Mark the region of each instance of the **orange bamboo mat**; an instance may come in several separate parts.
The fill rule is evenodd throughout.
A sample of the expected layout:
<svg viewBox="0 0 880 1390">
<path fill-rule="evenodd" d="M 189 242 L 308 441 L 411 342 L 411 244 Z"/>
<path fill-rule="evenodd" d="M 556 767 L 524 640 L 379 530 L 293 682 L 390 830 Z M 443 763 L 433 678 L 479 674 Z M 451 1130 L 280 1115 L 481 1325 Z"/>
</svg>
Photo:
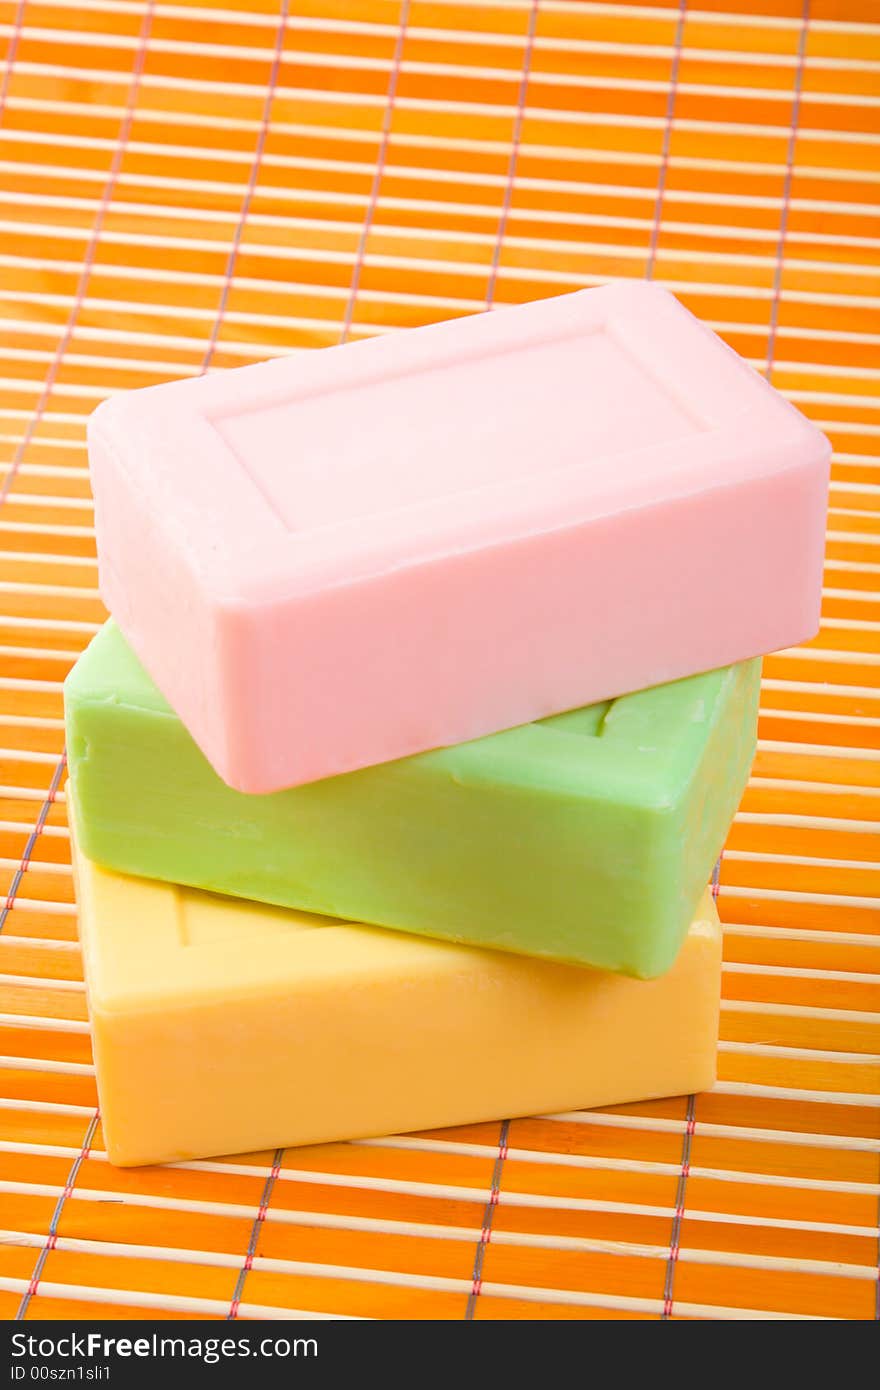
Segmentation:
<svg viewBox="0 0 880 1390">
<path fill-rule="evenodd" d="M 0 1316 L 226 1317 L 345 1315 L 441 1319 L 876 1317 L 880 1194 L 880 837 L 880 478 L 873 455 L 880 429 L 880 287 L 877 228 L 880 7 L 876 0 L 643 0 L 638 4 L 550 0 L 50 0 L 0 0 L 0 783 L 2 1071 L 0 1075 Z M 834 452 L 823 629 L 816 641 L 766 660 L 759 757 L 722 866 L 720 907 L 727 926 L 719 1086 L 709 1095 L 396 1139 L 124 1172 L 103 1156 L 76 937 L 63 792 L 61 679 L 101 621 L 82 422 L 107 392 L 571 290 L 615 276 L 652 276 L 670 287 L 832 436 Z"/>
</svg>

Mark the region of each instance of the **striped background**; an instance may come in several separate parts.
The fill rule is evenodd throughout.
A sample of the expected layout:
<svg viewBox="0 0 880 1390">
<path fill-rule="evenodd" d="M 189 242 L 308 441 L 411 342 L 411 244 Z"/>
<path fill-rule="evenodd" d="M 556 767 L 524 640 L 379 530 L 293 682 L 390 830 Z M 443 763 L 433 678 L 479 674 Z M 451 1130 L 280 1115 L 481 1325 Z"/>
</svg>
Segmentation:
<svg viewBox="0 0 880 1390">
<path fill-rule="evenodd" d="M 632 4 L 561 0 L 161 0 L 0 0 L 0 895 L 0 1134 L 0 1316 L 123 1317 L 695 1318 L 877 1317 L 880 1184 L 879 818 L 880 632 L 877 442 L 880 327 L 877 224 L 880 17 L 876 0 L 711 0 Z M 82 421 L 107 392 L 553 294 L 620 276 L 652 276 L 672 289 L 832 436 L 834 451 L 823 629 L 816 641 L 766 660 L 758 762 L 724 858 L 719 903 L 727 928 L 719 1086 L 707 1096 L 379 1141 L 126 1172 L 111 1169 L 102 1152 L 76 935 L 63 795 L 61 679 L 101 621 Z"/>
</svg>

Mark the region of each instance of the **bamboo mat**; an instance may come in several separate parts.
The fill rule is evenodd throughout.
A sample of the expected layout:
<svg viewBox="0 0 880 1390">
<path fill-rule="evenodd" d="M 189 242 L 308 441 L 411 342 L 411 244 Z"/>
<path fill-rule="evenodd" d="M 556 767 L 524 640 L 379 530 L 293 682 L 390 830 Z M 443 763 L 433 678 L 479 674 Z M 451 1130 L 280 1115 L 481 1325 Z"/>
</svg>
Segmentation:
<svg viewBox="0 0 880 1390">
<path fill-rule="evenodd" d="M 161 0 L 0 0 L 0 783 L 2 1070 L 0 1074 L 0 1316 L 50 1317 L 707 1318 L 877 1317 L 880 1190 L 880 837 L 880 533 L 875 448 L 880 430 L 877 220 L 880 9 L 876 0 L 644 0 L 639 5 L 568 0 Z M 823 629 L 816 641 L 766 660 L 759 755 L 722 864 L 719 905 L 727 927 L 719 1086 L 709 1095 L 405 1137 L 131 1171 L 113 1170 L 103 1155 L 76 936 L 65 817 L 61 680 L 100 622 L 83 420 L 107 392 L 571 290 L 617 276 L 650 276 L 667 285 L 830 434 L 834 448 Z"/>
</svg>

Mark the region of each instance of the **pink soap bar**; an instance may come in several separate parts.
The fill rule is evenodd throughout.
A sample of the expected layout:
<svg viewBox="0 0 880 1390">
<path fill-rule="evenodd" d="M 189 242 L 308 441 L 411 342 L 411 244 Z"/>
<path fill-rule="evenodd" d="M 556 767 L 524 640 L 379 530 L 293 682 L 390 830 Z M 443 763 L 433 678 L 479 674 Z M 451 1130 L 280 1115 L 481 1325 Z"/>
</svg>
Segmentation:
<svg viewBox="0 0 880 1390">
<path fill-rule="evenodd" d="M 139 658 L 221 777 L 242 791 L 269 792 L 456 742 L 798 643 L 818 628 L 829 451 L 826 438 L 665 291 L 643 282 L 623 282 L 546 301 L 116 396 L 97 408 L 89 430 L 102 594 Z"/>
</svg>

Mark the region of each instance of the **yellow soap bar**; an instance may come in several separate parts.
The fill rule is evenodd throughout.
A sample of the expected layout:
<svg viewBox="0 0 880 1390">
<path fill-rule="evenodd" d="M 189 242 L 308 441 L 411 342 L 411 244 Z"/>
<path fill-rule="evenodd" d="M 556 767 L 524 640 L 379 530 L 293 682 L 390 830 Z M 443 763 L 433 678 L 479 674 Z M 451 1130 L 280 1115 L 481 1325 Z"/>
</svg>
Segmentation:
<svg viewBox="0 0 880 1390">
<path fill-rule="evenodd" d="M 619 1103 L 704 1089 L 714 1081 L 720 991 L 721 933 L 714 902 L 706 894 L 675 965 L 665 976 L 648 981 L 457 945 L 213 895 L 103 870 L 75 850 L 80 918 L 105 1140 L 112 1163 L 134 1165 L 446 1126 L 526 1114 Z"/>
</svg>

